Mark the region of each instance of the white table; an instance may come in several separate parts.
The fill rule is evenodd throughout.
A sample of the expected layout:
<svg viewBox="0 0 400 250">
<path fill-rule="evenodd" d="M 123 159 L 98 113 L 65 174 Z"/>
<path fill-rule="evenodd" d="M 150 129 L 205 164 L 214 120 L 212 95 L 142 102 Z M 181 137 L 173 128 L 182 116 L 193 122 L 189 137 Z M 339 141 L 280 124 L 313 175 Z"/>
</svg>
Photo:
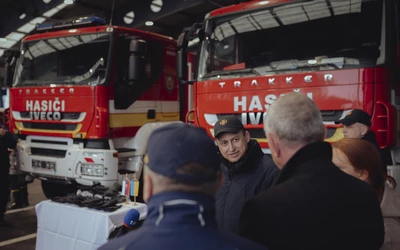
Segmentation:
<svg viewBox="0 0 400 250">
<path fill-rule="evenodd" d="M 126 204 L 122 203 L 123 206 L 114 212 L 105 212 L 98 210 L 81 207 L 71 204 L 58 203 L 49 200 L 41 202 L 35 206 L 38 223 L 36 245 L 36 250 L 89 250 L 94 250 L 106 243 L 111 232 L 123 225 L 123 219 L 125 215 L 130 209 L 134 208 L 138 210 L 140 214 L 140 221 L 147 217 L 147 206 L 142 203 L 137 203 L 134 207 L 133 202 Z"/>
</svg>

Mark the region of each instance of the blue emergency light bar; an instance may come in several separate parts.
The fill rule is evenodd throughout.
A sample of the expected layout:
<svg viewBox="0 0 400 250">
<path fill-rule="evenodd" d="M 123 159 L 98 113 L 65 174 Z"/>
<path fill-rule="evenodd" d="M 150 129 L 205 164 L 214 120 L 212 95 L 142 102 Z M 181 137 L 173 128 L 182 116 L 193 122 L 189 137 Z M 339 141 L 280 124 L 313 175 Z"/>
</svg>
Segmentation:
<svg viewBox="0 0 400 250">
<path fill-rule="evenodd" d="M 57 21 L 46 23 L 41 24 L 36 27 L 37 30 L 40 31 L 55 29 L 65 28 L 72 27 L 88 25 L 104 25 L 107 23 L 105 19 L 98 17 L 93 16 L 91 17 L 82 17 L 80 18 L 67 20 Z"/>
</svg>

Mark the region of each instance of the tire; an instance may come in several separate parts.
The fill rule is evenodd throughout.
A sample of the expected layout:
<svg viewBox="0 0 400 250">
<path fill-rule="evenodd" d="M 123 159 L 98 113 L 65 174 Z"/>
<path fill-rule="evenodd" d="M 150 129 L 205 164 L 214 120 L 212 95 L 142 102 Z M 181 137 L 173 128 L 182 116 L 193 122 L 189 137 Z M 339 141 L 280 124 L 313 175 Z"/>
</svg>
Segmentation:
<svg viewBox="0 0 400 250">
<path fill-rule="evenodd" d="M 42 180 L 41 183 L 43 192 L 45 196 L 49 199 L 51 199 L 58 196 L 65 196 L 70 193 L 76 193 L 77 189 L 77 186 L 74 184 L 64 184 L 54 183 Z"/>
</svg>

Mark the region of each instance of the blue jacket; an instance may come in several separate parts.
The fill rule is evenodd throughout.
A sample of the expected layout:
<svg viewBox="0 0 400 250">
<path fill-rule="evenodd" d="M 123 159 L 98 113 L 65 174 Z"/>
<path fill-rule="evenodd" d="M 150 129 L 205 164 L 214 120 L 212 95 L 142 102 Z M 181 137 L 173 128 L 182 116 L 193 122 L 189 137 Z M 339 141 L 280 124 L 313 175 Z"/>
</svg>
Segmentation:
<svg viewBox="0 0 400 250">
<path fill-rule="evenodd" d="M 148 203 L 148 214 L 143 224 L 140 228 L 129 233 L 120 238 L 110 241 L 98 249 L 103 250 L 110 249 L 114 250 L 119 249 L 133 250 L 142 249 L 150 250 L 163 249 L 185 250 L 189 249 L 194 250 L 214 249 L 219 250 L 238 250 L 247 249 L 251 250 L 266 249 L 266 248 L 251 241 L 241 238 L 236 235 L 224 232 L 218 230 L 215 218 L 215 202 L 213 198 L 209 196 L 200 194 L 179 192 L 164 192 L 151 197 Z"/>
<path fill-rule="evenodd" d="M 219 228 L 229 232 L 238 233 L 239 218 L 243 207 L 246 201 L 260 192 L 265 190 L 270 187 L 278 176 L 280 171 L 279 170 L 271 158 L 271 157 L 263 153 L 257 141 L 253 140 L 250 140 L 246 153 L 239 162 L 233 163 L 229 162 L 221 156 L 222 165 L 221 165 L 224 178 L 222 185 L 217 194 L 216 199 L 216 217 Z"/>
</svg>

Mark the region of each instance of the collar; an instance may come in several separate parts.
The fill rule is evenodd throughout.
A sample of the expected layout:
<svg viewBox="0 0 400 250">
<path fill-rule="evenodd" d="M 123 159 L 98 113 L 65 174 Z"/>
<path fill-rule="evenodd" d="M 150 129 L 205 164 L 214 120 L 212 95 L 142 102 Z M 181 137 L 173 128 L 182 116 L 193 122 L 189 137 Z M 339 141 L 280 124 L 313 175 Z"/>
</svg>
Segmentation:
<svg viewBox="0 0 400 250">
<path fill-rule="evenodd" d="M 236 162 L 232 163 L 225 159 L 220 152 L 219 150 L 219 152 L 221 159 L 222 166 L 226 168 L 231 172 L 233 173 L 237 172 L 242 171 L 256 165 L 255 163 L 259 161 L 259 160 L 263 155 L 264 154 L 260 146 L 256 140 L 251 139 L 248 144 L 248 147 L 246 153 Z"/>
<path fill-rule="evenodd" d="M 215 219 L 215 202 L 214 198 L 208 195 L 198 193 L 188 192 L 170 191 L 172 192 L 165 192 L 157 194 L 151 197 L 147 203 L 148 209 L 147 217 L 143 224 L 157 226 L 176 224 L 179 225 L 185 225 L 190 224 L 205 227 L 211 227 L 215 228 L 217 227 Z"/>
<path fill-rule="evenodd" d="M 370 130 L 360 139 L 366 140 L 371 142 L 377 146 L 376 136 L 374 132 Z"/>
<path fill-rule="evenodd" d="M 276 185 L 284 182 L 287 180 L 297 176 L 309 173 L 323 170 L 332 165 L 331 163 L 332 161 L 332 148 L 330 144 L 326 142 L 317 142 L 306 145 L 297 151 L 289 160 L 281 170 L 280 174 L 275 184 Z M 316 164 L 310 163 L 311 161 L 316 162 L 328 162 L 328 164 L 320 164 L 319 163 L 317 167 Z"/>
</svg>

